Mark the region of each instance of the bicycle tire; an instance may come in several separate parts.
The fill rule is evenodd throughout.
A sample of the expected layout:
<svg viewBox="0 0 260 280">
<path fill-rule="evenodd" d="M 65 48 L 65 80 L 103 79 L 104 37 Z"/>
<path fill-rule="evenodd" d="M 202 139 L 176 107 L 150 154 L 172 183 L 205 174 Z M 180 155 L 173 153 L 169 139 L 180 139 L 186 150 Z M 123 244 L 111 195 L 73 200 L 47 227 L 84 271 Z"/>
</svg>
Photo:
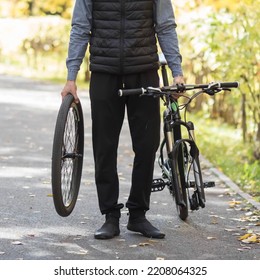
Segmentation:
<svg viewBox="0 0 260 280">
<path fill-rule="evenodd" d="M 68 94 L 63 100 L 58 113 L 53 140 L 52 159 L 52 189 L 54 205 L 57 213 L 61 216 L 65 217 L 71 214 L 75 206 L 79 191 L 81 179 L 84 153 L 84 122 L 82 108 L 80 102 L 76 104 L 72 95 Z"/>
<path fill-rule="evenodd" d="M 195 146 L 196 148 L 192 148 L 197 152 L 190 152 L 190 155 L 192 159 L 191 161 L 191 165 L 189 168 L 189 177 L 194 180 L 193 189 L 194 187 L 194 199 L 196 200 L 195 205 L 194 209 L 191 210 L 198 210 L 199 206 L 203 208 L 205 207 L 205 203 L 206 201 L 205 197 L 204 184 L 203 182 L 201 168 L 200 169 L 199 153 L 197 147 Z M 187 184 L 191 187 L 190 184 L 191 184 L 188 180 Z M 190 203 L 192 206 L 192 202 L 190 197 Z"/>
<path fill-rule="evenodd" d="M 186 146 L 184 142 L 177 142 L 178 144 L 175 143 L 174 146 L 172 153 L 170 162 L 171 162 L 172 183 L 173 197 L 173 198 L 175 202 L 178 215 L 182 221 L 186 220 L 188 216 L 188 204 L 187 187 L 187 183 L 185 178 L 186 172 L 186 167 L 187 159 L 185 153 Z"/>
</svg>

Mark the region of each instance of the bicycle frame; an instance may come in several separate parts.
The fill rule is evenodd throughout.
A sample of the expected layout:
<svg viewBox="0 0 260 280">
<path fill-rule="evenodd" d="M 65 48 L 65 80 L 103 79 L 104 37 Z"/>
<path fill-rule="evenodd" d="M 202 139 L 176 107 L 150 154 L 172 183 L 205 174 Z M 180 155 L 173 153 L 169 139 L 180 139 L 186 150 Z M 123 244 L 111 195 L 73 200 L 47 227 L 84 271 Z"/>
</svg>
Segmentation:
<svg viewBox="0 0 260 280">
<path fill-rule="evenodd" d="M 194 125 L 191 121 L 187 122 L 182 121 L 177 100 L 167 97 L 165 101 L 166 109 L 163 114 L 164 126 L 163 128 L 164 132 L 164 139 L 161 144 L 160 149 L 160 160 L 159 165 L 163 171 L 164 175 L 168 180 L 174 184 L 174 186 L 169 186 L 174 193 L 176 204 L 183 207 L 187 207 L 187 202 L 185 197 L 186 193 L 184 195 L 180 186 L 186 186 L 186 188 L 191 187 L 185 183 L 186 181 L 184 175 L 173 178 L 167 167 L 169 164 L 164 162 L 163 154 L 164 144 L 166 147 L 168 157 L 171 161 L 171 168 L 177 172 L 178 168 L 176 167 L 179 165 L 183 166 L 188 163 L 184 161 L 184 153 L 187 152 L 183 148 L 185 144 L 189 144 L 191 149 L 191 153 L 197 156 L 199 155 L 199 151 L 195 143 L 194 129 Z M 195 185 L 202 189 L 204 187 L 200 185 L 203 184 L 202 177 L 200 170 L 199 161 L 193 166 L 195 177 Z M 161 67 L 162 75 L 164 86 L 169 86 L 168 81 L 167 72 L 164 63 Z M 182 127 L 185 127 L 189 135 L 189 139 L 182 139 Z M 201 207 L 205 207 L 205 200 L 199 199 L 199 204 Z M 182 180 L 177 182 L 176 180 Z"/>
</svg>

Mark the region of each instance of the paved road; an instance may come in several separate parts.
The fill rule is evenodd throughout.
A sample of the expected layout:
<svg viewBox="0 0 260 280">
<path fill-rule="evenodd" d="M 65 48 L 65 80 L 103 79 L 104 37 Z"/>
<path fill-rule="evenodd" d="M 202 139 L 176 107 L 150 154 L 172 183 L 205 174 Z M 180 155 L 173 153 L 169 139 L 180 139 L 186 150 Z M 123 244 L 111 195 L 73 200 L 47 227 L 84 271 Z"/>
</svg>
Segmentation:
<svg viewBox="0 0 260 280">
<path fill-rule="evenodd" d="M 91 260 L 120 259 L 136 259 L 154 260 L 158 258 L 167 259 L 198 259 L 218 260 L 225 259 L 240 259 L 249 260 L 260 259 L 260 244 L 248 244 L 238 241 L 238 237 L 244 235 L 249 229 L 257 233 L 259 222 L 254 209 L 243 198 L 236 194 L 212 171 L 207 162 L 203 162 L 205 176 L 211 180 L 215 180 L 218 186 L 213 189 L 207 190 L 207 207 L 201 211 L 191 213 L 187 222 L 182 222 L 177 218 L 174 205 L 166 189 L 160 193 L 153 193 L 151 201 L 151 209 L 148 213 L 149 219 L 166 233 L 166 238 L 162 240 L 150 240 L 140 235 L 129 232 L 126 228 L 127 218 L 127 210 L 123 211 L 121 221 L 121 235 L 113 240 L 98 241 L 93 238 L 93 233 L 103 222 L 103 218 L 99 213 L 95 188 L 91 142 L 90 107 L 87 92 L 83 90 L 80 94 L 84 110 L 85 124 L 85 154 L 83 175 L 79 198 L 75 209 L 70 217 L 62 218 L 56 214 L 51 195 L 51 186 L 50 169 L 53 132 L 60 101 L 59 93 L 62 86 L 35 82 L 26 79 L 1 75 L 0 80 L 0 144 L 0 259 L 12 260 L 21 259 L 31 260 L 36 259 L 87 259 Z M 128 129 L 126 124 L 121 135 L 118 167 L 120 174 L 121 189 L 120 200 L 125 203 L 128 195 L 132 160 L 132 155 Z M 229 201 L 234 201 L 232 206 Z M 158 169 L 154 172 L 158 175 Z"/>
</svg>

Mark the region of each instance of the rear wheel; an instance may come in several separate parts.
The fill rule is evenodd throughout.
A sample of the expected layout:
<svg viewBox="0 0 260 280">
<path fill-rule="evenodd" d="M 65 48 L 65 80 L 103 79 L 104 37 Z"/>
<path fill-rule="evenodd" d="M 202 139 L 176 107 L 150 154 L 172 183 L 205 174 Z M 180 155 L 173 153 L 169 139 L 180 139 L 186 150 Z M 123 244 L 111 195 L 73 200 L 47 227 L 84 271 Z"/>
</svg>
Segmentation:
<svg viewBox="0 0 260 280">
<path fill-rule="evenodd" d="M 72 95 L 67 95 L 63 100 L 57 118 L 53 142 L 52 159 L 52 189 L 55 208 L 58 214 L 62 216 L 66 216 L 70 215 L 74 208 L 76 203 L 80 185 L 82 170 L 84 147 L 84 124 L 81 103 L 75 103 Z"/>
</svg>

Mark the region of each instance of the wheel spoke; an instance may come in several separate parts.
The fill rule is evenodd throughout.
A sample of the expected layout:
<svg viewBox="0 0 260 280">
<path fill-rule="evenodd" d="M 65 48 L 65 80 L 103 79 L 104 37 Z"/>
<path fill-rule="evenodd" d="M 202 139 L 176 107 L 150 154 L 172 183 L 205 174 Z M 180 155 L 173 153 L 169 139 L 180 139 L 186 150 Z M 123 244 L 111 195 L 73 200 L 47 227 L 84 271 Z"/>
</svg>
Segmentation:
<svg viewBox="0 0 260 280">
<path fill-rule="evenodd" d="M 64 134 L 63 145 L 62 150 L 62 155 L 61 178 L 61 182 L 62 196 L 64 204 L 67 208 L 71 203 L 74 197 L 73 180 L 73 174 L 77 159 L 71 155 L 76 155 L 78 151 L 77 152 L 78 136 L 78 122 L 73 107 L 71 107 L 68 113 Z M 67 154 L 70 154 L 70 156 L 66 157 Z"/>
</svg>

